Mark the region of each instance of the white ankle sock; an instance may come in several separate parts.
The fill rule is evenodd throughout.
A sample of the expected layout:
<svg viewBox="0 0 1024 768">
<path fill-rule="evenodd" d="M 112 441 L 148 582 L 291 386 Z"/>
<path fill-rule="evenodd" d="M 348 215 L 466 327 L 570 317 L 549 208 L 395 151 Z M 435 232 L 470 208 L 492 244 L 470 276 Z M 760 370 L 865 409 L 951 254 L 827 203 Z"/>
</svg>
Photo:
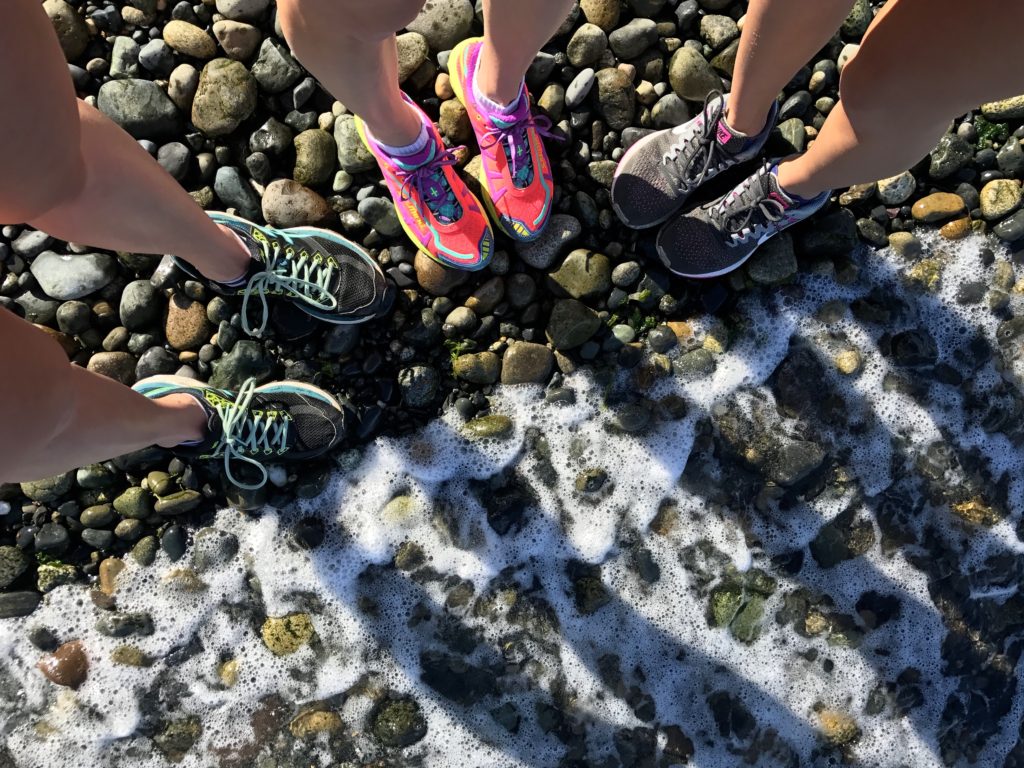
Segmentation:
<svg viewBox="0 0 1024 768">
<path fill-rule="evenodd" d="M 425 124 L 421 124 L 420 132 L 418 136 L 412 143 L 402 146 L 392 146 L 379 141 L 376 143 L 389 155 L 399 157 L 413 155 L 425 149 L 429 141 L 429 134 Z"/>
</svg>

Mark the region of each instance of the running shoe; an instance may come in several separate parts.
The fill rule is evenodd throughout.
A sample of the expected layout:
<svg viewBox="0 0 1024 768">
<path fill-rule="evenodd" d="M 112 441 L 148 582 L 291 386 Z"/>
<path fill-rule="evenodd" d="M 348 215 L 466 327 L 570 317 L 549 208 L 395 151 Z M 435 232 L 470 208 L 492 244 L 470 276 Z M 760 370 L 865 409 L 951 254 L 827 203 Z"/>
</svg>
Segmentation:
<svg viewBox="0 0 1024 768">
<path fill-rule="evenodd" d="M 449 59 L 449 71 L 454 92 L 466 108 L 481 151 L 480 181 L 485 192 L 484 200 L 500 229 L 515 240 L 525 243 L 537 239 L 542 233 L 551 213 L 554 187 L 551 168 L 542 138 L 558 138 L 551 130 L 551 121 L 545 116 L 532 116 L 529 97 L 524 82 L 514 108 L 506 112 L 487 107 L 477 99 L 474 85 L 482 38 L 464 40 L 454 48 Z"/>
<path fill-rule="evenodd" d="M 402 227 L 415 245 L 425 254 L 444 266 L 465 270 L 480 270 L 488 264 L 495 250 L 493 233 L 480 203 L 454 169 L 457 162 L 454 151 L 446 149 L 434 123 L 403 93 L 404 100 L 418 112 L 428 131 L 429 141 L 423 150 L 412 155 L 400 157 L 389 155 L 372 137 L 363 121 L 357 117 L 356 124 L 362 141 L 377 160 L 396 206 Z"/>
<path fill-rule="evenodd" d="M 194 444 L 183 444 L 172 449 L 176 454 L 201 460 L 221 459 L 227 479 L 238 488 L 253 490 L 262 487 L 269 478 L 265 463 L 299 461 L 322 455 L 336 446 L 346 435 L 346 412 L 336 399 L 323 390 L 304 383 L 285 381 L 257 387 L 253 378 L 244 383 L 237 393 L 215 388 L 199 381 L 177 376 L 154 376 L 136 383 L 132 389 L 153 400 L 174 394 L 187 394 L 193 397 L 207 413 L 208 432 L 204 440 Z M 245 483 L 234 471 L 245 464 L 256 469 L 260 478 L 257 483 Z"/>
<path fill-rule="evenodd" d="M 660 259 L 674 274 L 690 278 L 711 278 L 729 273 L 745 263 L 759 246 L 785 229 L 813 215 L 827 203 L 830 195 L 829 190 L 810 200 L 797 199 L 784 192 L 777 181 L 777 167 L 768 163 L 722 198 L 679 217 L 665 226 L 658 235 L 656 246 Z"/>
<path fill-rule="evenodd" d="M 282 297 L 293 302 L 309 315 L 333 324 L 352 324 L 365 322 L 387 313 L 393 304 L 394 291 L 376 261 L 359 246 L 330 230 L 312 227 L 277 229 L 224 213 L 210 212 L 214 222 L 227 228 L 238 236 L 252 254 L 249 272 L 235 284 L 211 283 L 215 291 L 224 295 L 243 297 L 242 314 L 243 329 L 248 335 L 259 336 L 265 331 L 269 318 L 268 296 Z M 194 279 L 206 280 L 193 266 L 180 259 L 175 259 L 179 268 Z M 255 326 L 249 322 L 249 301 L 255 297 L 259 301 L 258 322 Z"/>
<path fill-rule="evenodd" d="M 612 206 L 622 221 L 631 228 L 644 229 L 662 224 L 684 205 L 687 199 L 699 186 L 738 164 L 753 160 L 759 155 L 775 124 L 778 108 L 774 101 L 764 128 L 754 137 L 730 129 L 724 118 L 728 97 L 718 92 L 712 92 L 706 98 L 701 113 L 688 122 L 673 128 L 652 133 L 639 140 L 626 152 L 616 171 L 611 189 Z"/>
</svg>

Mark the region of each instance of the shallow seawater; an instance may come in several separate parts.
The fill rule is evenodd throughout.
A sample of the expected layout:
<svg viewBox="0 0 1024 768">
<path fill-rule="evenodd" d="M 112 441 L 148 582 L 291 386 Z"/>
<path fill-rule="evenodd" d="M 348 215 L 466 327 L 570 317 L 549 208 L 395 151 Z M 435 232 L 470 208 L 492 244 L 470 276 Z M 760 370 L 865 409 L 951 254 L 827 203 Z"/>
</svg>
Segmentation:
<svg viewBox="0 0 1024 768">
<path fill-rule="evenodd" d="M 117 610 L 151 614 L 154 633 L 117 639 L 95 631 L 101 613 L 81 587 L 58 587 L 28 619 L 0 621 L 0 730 L 18 766 L 285 766 L 389 765 L 480 766 L 855 765 L 916 768 L 949 764 L 1001 766 L 1018 738 L 1024 699 L 1016 684 L 1019 567 L 1024 549 L 1017 532 L 1024 505 L 1024 455 L 1013 418 L 1002 424 L 978 409 L 1018 398 L 1023 365 L 998 337 L 1001 319 L 983 303 L 963 305 L 956 298 L 963 282 L 994 280 L 982 249 L 992 247 L 998 264 L 1009 256 L 982 239 L 927 243 L 943 274 L 935 293 L 907 284 L 908 263 L 889 252 L 860 255 L 858 278 L 841 285 L 832 274 L 804 275 L 795 287 L 751 291 L 728 320 L 732 336 L 710 375 L 690 379 L 623 372 L 618 378 L 576 373 L 564 381 L 575 401 L 548 402 L 540 388 L 504 389 L 494 399 L 493 413 L 510 417 L 514 431 L 503 439 L 467 440 L 456 413 L 447 414 L 416 434 L 377 442 L 346 456 L 321 498 L 253 516 L 224 509 L 213 526 L 238 539 L 233 557 L 209 534 L 176 564 L 161 553 L 148 569 L 131 564 L 118 580 Z M 57 689 L 34 668 L 41 654 L 25 637 L 37 625 L 83 643 L 90 661 L 89 679 L 76 691 Z M 385 748 L 373 728 L 383 702 L 414 699 L 425 718 L 426 733 L 410 746 Z M 787 489 L 757 457 L 758 450 L 800 443 L 824 449 L 815 474 Z M 308 614 L 314 631 L 290 655 L 273 654 L 260 635 L 266 617 Z M 824 735 L 831 712 L 851 716 L 860 735 L 837 747 Z M 978 526 L 951 510 L 955 501 L 979 496 L 993 516 Z M 318 734 L 296 736 L 295 718 L 311 711 L 334 712 Z M 322 521 L 327 539 L 313 550 L 298 546 L 294 530 Z M 129 643 L 153 662 L 143 668 L 114 663 L 110 655 Z M 832 360 L 856 348 L 862 361 L 858 374 L 842 374 Z M 729 432 L 750 436 L 744 457 L 723 454 Z M 692 324 L 697 342 L 718 332 L 713 317 Z M 967 637 L 976 659 L 959 662 L 953 635 Z M 845 554 L 831 561 L 823 528 L 842 541 Z M 880 322 L 871 321 L 873 300 L 898 307 Z M 1020 315 L 1024 296 L 1013 294 L 1010 308 Z M 1002 668 L 1002 685 L 981 673 Z M 911 333 L 924 329 L 933 349 Z"/>
</svg>

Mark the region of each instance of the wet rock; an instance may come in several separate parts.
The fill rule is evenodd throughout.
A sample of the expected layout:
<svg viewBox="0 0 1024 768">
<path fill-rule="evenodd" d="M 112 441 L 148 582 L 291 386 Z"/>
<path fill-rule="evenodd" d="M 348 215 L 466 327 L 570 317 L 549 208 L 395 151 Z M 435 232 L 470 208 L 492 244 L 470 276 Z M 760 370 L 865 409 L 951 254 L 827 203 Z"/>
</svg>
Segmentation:
<svg viewBox="0 0 1024 768">
<path fill-rule="evenodd" d="M 512 343 L 503 358 L 501 368 L 501 383 L 506 384 L 544 384 L 550 376 L 554 363 L 554 356 L 552 351 L 544 345 L 534 343 L 517 341 Z"/>
<path fill-rule="evenodd" d="M 574 299 L 589 300 L 608 292 L 611 287 L 611 267 L 609 259 L 602 254 L 582 249 L 578 249 L 571 252 L 563 262 L 560 268 L 550 276 L 552 282 Z"/>
<path fill-rule="evenodd" d="M 148 636 L 153 634 L 154 629 L 151 617 L 148 613 L 141 612 L 131 613 L 117 613 L 109 612 L 103 614 L 97 621 L 95 627 L 98 632 L 109 637 L 120 638 L 131 636 Z"/>
<path fill-rule="evenodd" d="M 89 668 L 89 662 L 81 642 L 73 641 L 60 646 L 53 654 L 41 658 L 37 665 L 42 674 L 52 682 L 58 685 L 71 688 L 77 688 L 87 680 Z"/>
<path fill-rule="evenodd" d="M 463 432 L 472 439 L 484 439 L 488 438 L 499 439 L 506 439 L 514 433 L 513 421 L 506 416 L 497 414 L 493 414 L 472 419 L 463 426 Z"/>
<path fill-rule="evenodd" d="M 547 269 L 555 260 L 564 247 L 576 240 L 582 232 L 582 226 L 577 218 L 564 214 L 554 214 L 540 238 L 531 243 L 521 243 L 516 246 L 520 258 L 528 265 L 537 269 Z"/>
<path fill-rule="evenodd" d="M 210 384 L 218 388 L 235 391 L 249 378 L 255 378 L 258 383 L 263 383 L 270 377 L 272 366 L 260 344 L 254 341 L 244 340 L 236 343 L 232 348 L 230 353 L 213 363 L 213 374 L 210 379 Z"/>
<path fill-rule="evenodd" d="M 307 644 L 314 637 L 315 631 L 310 615 L 304 613 L 294 613 L 280 618 L 268 617 L 261 628 L 261 636 L 265 644 L 277 656 L 291 655 Z"/>
<path fill-rule="evenodd" d="M 443 697 L 458 704 L 465 706 L 474 704 L 487 696 L 497 694 L 497 684 L 496 675 L 490 670 L 470 663 L 463 658 L 432 651 L 428 651 L 420 655 L 421 680 Z"/>
<path fill-rule="evenodd" d="M 790 441 L 780 448 L 774 456 L 768 468 L 770 478 L 779 485 L 786 487 L 797 485 L 815 473 L 823 464 L 827 456 L 826 451 L 818 444 L 808 441 Z"/>
<path fill-rule="evenodd" d="M 453 371 L 456 377 L 469 382 L 482 385 L 495 383 L 500 375 L 501 365 L 501 359 L 495 354 L 491 352 L 482 352 L 480 353 L 461 355 L 454 360 Z"/>
<path fill-rule="evenodd" d="M 403 369 L 399 372 L 398 382 L 403 394 L 403 401 L 409 408 L 423 408 L 432 404 L 437 396 L 440 380 L 435 369 L 424 366 L 415 366 Z"/>
<path fill-rule="evenodd" d="M 170 761 L 174 763 L 181 762 L 187 753 L 191 750 L 202 734 L 202 725 L 198 717 L 191 716 L 169 722 L 163 728 L 153 739 L 154 743 L 159 751 Z"/>
<path fill-rule="evenodd" d="M 596 313 L 588 307 L 575 299 L 565 299 L 555 303 L 547 328 L 547 337 L 556 350 L 568 350 L 581 346 L 595 334 L 600 326 L 600 320 Z"/>
<path fill-rule="evenodd" d="M 857 740 L 861 734 L 860 729 L 853 717 L 841 711 L 825 709 L 818 713 L 819 723 L 824 737 L 829 743 L 841 746 L 849 744 Z"/>
<path fill-rule="evenodd" d="M 317 709 L 300 713 L 289 723 L 289 730 L 296 739 L 305 739 L 314 738 L 321 733 L 333 733 L 342 729 L 344 724 L 339 714 L 333 711 Z"/>
<path fill-rule="evenodd" d="M 200 530 L 195 537 L 192 554 L 193 564 L 197 572 L 201 573 L 220 568 L 228 563 L 237 555 L 239 547 L 238 538 L 233 534 L 216 528 L 208 527 Z"/>
<path fill-rule="evenodd" d="M 72 471 L 47 478 L 20 484 L 21 492 L 31 500 L 43 503 L 56 501 L 72 488 L 75 476 Z"/>
<path fill-rule="evenodd" d="M 988 182 L 980 191 L 980 204 L 982 215 L 986 220 L 990 221 L 1002 219 L 1020 207 L 1022 200 L 1021 186 L 1018 182 L 1008 179 L 999 179 Z"/>
<path fill-rule="evenodd" d="M 962 198 L 956 194 L 939 192 L 931 194 L 915 203 L 912 209 L 913 218 L 917 221 L 924 223 L 933 223 L 947 220 L 961 213 L 966 209 Z"/>
<path fill-rule="evenodd" d="M 427 732 L 427 723 L 417 702 L 411 698 L 389 698 L 380 703 L 370 715 L 370 730 L 379 742 L 386 747 L 401 748 L 411 746 L 424 738 Z"/>
<path fill-rule="evenodd" d="M 26 554 L 14 546 L 0 546 L 0 589 L 6 589 L 21 575 L 27 570 L 31 562 Z"/>
<path fill-rule="evenodd" d="M 12 592 L 0 593 L 0 619 L 16 618 L 30 615 L 37 607 L 41 599 L 40 593 L 33 591 L 18 591 Z"/>
</svg>

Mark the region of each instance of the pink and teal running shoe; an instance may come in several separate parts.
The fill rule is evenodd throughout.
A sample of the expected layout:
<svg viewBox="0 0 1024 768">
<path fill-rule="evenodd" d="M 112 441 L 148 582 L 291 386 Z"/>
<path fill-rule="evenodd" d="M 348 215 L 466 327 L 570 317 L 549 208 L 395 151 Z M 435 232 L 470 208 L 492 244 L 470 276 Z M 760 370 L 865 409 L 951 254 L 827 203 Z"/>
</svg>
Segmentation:
<svg viewBox="0 0 1024 768">
<path fill-rule="evenodd" d="M 514 110 L 503 112 L 488 108 L 477 99 L 473 86 L 482 40 L 477 38 L 460 42 L 452 52 L 449 61 L 449 73 L 455 94 L 466 107 L 481 150 L 482 162 L 480 181 L 486 193 L 485 201 L 500 229 L 517 241 L 533 241 L 541 235 L 551 213 L 554 188 L 550 164 L 543 142 L 543 137 L 554 138 L 548 117 L 534 117 L 531 113 L 529 98 L 524 83 Z"/>
<path fill-rule="evenodd" d="M 480 270 L 488 264 L 495 250 L 493 233 L 480 203 L 454 169 L 457 161 L 453 152 L 445 148 L 442 138 L 429 118 L 406 96 L 405 101 L 417 110 L 428 130 L 429 141 L 423 150 L 413 155 L 398 157 L 387 154 L 378 142 L 373 139 L 363 121 L 357 117 L 356 124 L 362 141 L 377 160 L 395 203 L 401 225 L 414 244 L 424 253 L 444 266 L 465 270 Z"/>
</svg>

